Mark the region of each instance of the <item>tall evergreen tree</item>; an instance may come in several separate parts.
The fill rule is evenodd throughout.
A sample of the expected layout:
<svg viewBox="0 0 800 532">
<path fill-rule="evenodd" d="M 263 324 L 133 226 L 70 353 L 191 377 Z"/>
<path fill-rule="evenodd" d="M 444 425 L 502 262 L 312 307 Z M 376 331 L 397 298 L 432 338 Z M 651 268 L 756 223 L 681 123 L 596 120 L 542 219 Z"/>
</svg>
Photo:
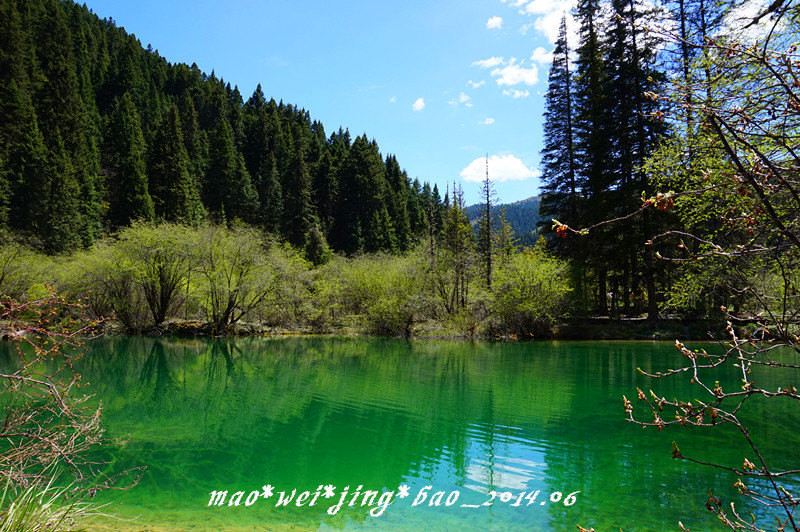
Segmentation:
<svg viewBox="0 0 800 532">
<path fill-rule="evenodd" d="M 325 233 L 329 232 L 332 226 L 338 200 L 339 187 L 338 178 L 338 169 L 335 164 L 333 156 L 330 149 L 326 149 L 320 158 L 317 164 L 314 172 L 313 187 L 313 196 L 315 201 L 315 205 L 320 221 L 321 230 Z"/>
<path fill-rule="evenodd" d="M 101 186 L 99 176 L 99 152 L 97 148 L 97 139 L 91 136 L 91 128 L 87 121 L 80 93 L 72 40 L 63 4 L 52 1 L 45 3 L 45 15 L 39 26 L 37 34 L 37 59 L 44 81 L 38 88 L 35 104 L 37 116 L 45 142 L 51 156 L 58 160 L 51 162 L 50 168 L 54 171 L 66 171 L 69 175 L 53 176 L 53 183 L 65 194 L 75 193 L 75 198 L 64 198 L 65 204 L 75 202 L 80 205 L 69 224 L 53 223 L 61 228 L 61 236 L 56 239 L 63 243 L 88 245 L 99 235 L 101 209 Z M 61 206 L 51 205 L 46 209 L 50 213 L 62 212 Z M 78 183 L 77 189 L 66 185 L 74 180 Z M 75 235 L 67 235 L 63 232 L 68 229 L 76 231 Z M 51 201 L 62 201 L 57 197 L 51 197 Z"/>
<path fill-rule="evenodd" d="M 578 224 L 578 213 L 581 185 L 578 181 L 574 136 L 574 116 L 572 75 L 570 71 L 570 50 L 567 38 L 566 18 L 562 17 L 560 28 L 553 55 L 553 60 L 549 75 L 547 93 L 545 98 L 546 110 L 544 114 L 544 147 L 542 151 L 542 195 L 539 212 L 545 217 L 555 218 L 568 225 Z"/>
<path fill-rule="evenodd" d="M 220 214 L 224 208 L 228 216 L 251 221 L 257 209 L 257 195 L 253 187 L 242 156 L 236 152 L 232 137 L 231 131 L 225 119 L 220 119 L 209 145 L 208 165 L 205 176 L 203 191 L 204 203 L 212 213 Z"/>
<path fill-rule="evenodd" d="M 656 104 L 647 94 L 659 91 L 658 83 L 664 76 L 654 68 L 656 43 L 642 28 L 650 12 L 634 0 L 612 0 L 611 7 L 614 15 L 607 35 L 608 49 L 606 67 L 609 72 L 608 83 L 613 119 L 608 130 L 612 143 L 613 178 L 614 214 L 622 215 L 635 210 L 641 201 L 641 195 L 650 193 L 646 175 L 642 169 L 644 163 L 665 131 L 664 122 L 652 117 L 657 109 Z M 644 244 L 653 232 L 651 214 L 646 212 L 642 223 L 633 230 L 621 229 L 616 230 L 613 256 L 617 259 L 616 269 L 621 273 L 612 291 L 626 313 L 631 311 L 632 295 L 637 292 L 641 279 L 648 294 L 648 313 L 654 319 L 657 315 L 654 256 Z"/>
<path fill-rule="evenodd" d="M 586 206 L 581 215 L 584 224 L 589 225 L 607 218 L 611 207 L 610 191 L 613 181 L 613 173 L 610 167 L 611 155 L 611 144 L 607 128 L 611 121 L 607 74 L 604 61 L 605 51 L 602 40 L 602 21 L 599 0 L 579 0 L 576 11 L 580 24 L 580 41 L 576 53 L 576 74 L 574 82 L 574 125 L 575 169 L 579 171 L 578 181 L 583 185 L 582 194 Z M 608 310 L 607 295 L 608 283 L 606 265 L 610 237 L 601 229 L 593 234 L 593 244 L 587 252 L 587 265 L 594 269 L 596 276 L 596 299 L 594 311 L 605 314 Z"/>
<path fill-rule="evenodd" d="M 110 200 L 111 210 L 109 216 L 112 223 L 117 226 L 129 225 L 133 220 L 152 221 L 155 215 L 153 200 L 150 195 L 146 173 L 146 149 L 139 118 L 130 93 L 126 92 L 117 104 L 110 118 L 105 137 L 105 151 L 110 184 Z"/>
<path fill-rule="evenodd" d="M 487 288 L 491 289 L 493 266 L 494 242 L 494 223 L 492 217 L 492 208 L 496 200 L 496 194 L 489 176 L 488 159 L 487 154 L 486 165 L 486 174 L 480 190 L 481 208 L 481 216 L 478 223 L 477 244 L 477 249 L 480 256 L 483 268 L 484 278 Z"/>
<path fill-rule="evenodd" d="M 310 231 L 316 224 L 316 218 L 314 214 L 311 196 L 311 177 L 304 156 L 304 147 L 301 140 L 299 145 L 290 146 L 293 150 L 293 155 L 286 175 L 286 190 L 283 201 L 283 233 L 290 243 L 302 249 L 306 247 Z"/>
<path fill-rule="evenodd" d="M 206 213 L 200 198 L 197 186 L 188 171 L 188 160 L 182 134 L 180 119 L 177 107 L 173 105 L 167 112 L 157 130 L 154 141 L 150 147 L 148 161 L 148 171 L 150 182 L 150 193 L 153 199 L 156 217 L 168 221 L 180 221 L 193 224 L 202 220 Z"/>
<path fill-rule="evenodd" d="M 396 156 L 391 155 L 386 158 L 385 165 L 386 169 L 387 191 L 387 207 L 394 233 L 398 250 L 403 251 L 409 248 L 411 239 L 411 227 L 408 209 L 408 202 L 409 184 L 406 172 L 402 171 Z"/>
</svg>

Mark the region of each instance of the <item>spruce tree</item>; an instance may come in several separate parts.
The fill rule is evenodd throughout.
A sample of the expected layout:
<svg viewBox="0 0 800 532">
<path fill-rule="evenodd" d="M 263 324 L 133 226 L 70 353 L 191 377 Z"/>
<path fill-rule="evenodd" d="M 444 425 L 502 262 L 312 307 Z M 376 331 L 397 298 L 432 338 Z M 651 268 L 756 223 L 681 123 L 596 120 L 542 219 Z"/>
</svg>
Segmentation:
<svg viewBox="0 0 800 532">
<path fill-rule="evenodd" d="M 208 165 L 206 170 L 203 191 L 204 203 L 212 213 L 220 214 L 223 208 L 230 219 L 237 218 L 244 220 L 252 220 L 257 209 L 257 194 L 253 187 L 242 156 L 236 152 L 230 128 L 226 120 L 221 119 L 214 132 L 209 145 Z"/>
<path fill-rule="evenodd" d="M 4 234 L 8 229 L 9 213 L 10 187 L 9 176 L 10 173 L 7 168 L 3 156 L 2 152 L 0 152 L 0 234 Z"/>
<path fill-rule="evenodd" d="M 335 210 L 338 199 L 338 169 L 335 165 L 333 156 L 330 149 L 326 149 L 320 158 L 317 164 L 314 172 L 313 187 L 313 196 L 315 205 L 320 221 L 321 230 L 325 233 L 329 232 L 333 224 L 333 219 L 335 215 Z"/>
<path fill-rule="evenodd" d="M 561 25 L 553 54 L 553 60 L 548 79 L 548 88 L 545 99 L 546 109 L 544 116 L 544 147 L 542 151 L 542 174 L 541 179 L 543 183 L 540 210 L 541 215 L 547 220 L 554 218 L 568 225 L 578 224 L 579 199 L 581 190 L 577 174 L 574 135 L 574 114 L 572 76 L 570 69 L 570 50 L 567 38 L 566 18 L 562 17 Z"/>
<path fill-rule="evenodd" d="M 661 91 L 658 84 L 665 76 L 655 68 L 657 42 L 642 29 L 653 12 L 633 0 L 612 0 L 611 7 L 614 15 L 607 36 L 608 46 L 607 69 L 610 73 L 608 83 L 613 119 L 608 130 L 613 144 L 614 190 L 614 214 L 622 215 L 633 211 L 640 205 L 642 194 L 650 195 L 651 191 L 642 166 L 666 131 L 664 123 L 655 117 L 658 105 L 648 94 Z M 651 318 L 657 317 L 655 270 L 655 259 L 650 248 L 645 247 L 646 240 L 655 232 L 651 212 L 645 212 L 641 223 L 633 228 L 617 229 L 613 253 L 621 279 L 616 283 L 612 293 L 619 293 L 623 311 L 629 313 L 632 309 L 632 294 L 638 292 L 641 277 L 648 296 L 648 313 Z"/>
<path fill-rule="evenodd" d="M 286 176 L 286 187 L 283 202 L 283 234 L 289 242 L 299 248 L 305 249 L 310 230 L 316 223 L 316 218 L 313 210 L 311 194 L 311 177 L 304 156 L 304 147 L 302 141 L 297 145 L 290 145 L 293 153 Z"/>
<path fill-rule="evenodd" d="M 156 218 L 168 221 L 179 221 L 192 224 L 199 222 L 205 217 L 206 213 L 200 198 L 197 187 L 188 170 L 188 159 L 182 136 L 180 118 L 177 107 L 173 105 L 167 112 L 157 130 L 154 141 L 150 147 L 148 157 L 149 191 L 153 199 Z"/>
<path fill-rule="evenodd" d="M 401 170 L 399 163 L 395 155 L 389 155 L 385 160 L 387 188 L 387 206 L 395 236 L 398 251 L 405 251 L 410 247 L 411 235 L 411 224 L 408 209 L 408 201 L 409 185 L 407 173 Z"/>
<path fill-rule="evenodd" d="M 487 288 L 491 289 L 491 284 L 493 268 L 494 240 L 494 223 L 492 217 L 492 208 L 496 200 L 496 194 L 489 176 L 488 161 L 488 156 L 487 154 L 486 167 L 486 174 L 481 186 L 480 194 L 481 204 L 480 202 L 481 216 L 478 223 L 477 242 L 477 249 L 480 256 L 483 268 L 484 278 Z"/>
<path fill-rule="evenodd" d="M 99 177 L 99 151 L 86 117 L 80 93 L 73 46 L 63 4 L 52 1 L 45 4 L 44 17 L 38 29 L 36 55 L 44 82 L 39 86 L 35 100 L 37 118 L 50 156 L 57 160 L 50 161 L 51 171 L 66 171 L 65 175 L 53 176 L 53 183 L 63 194 L 75 194 L 74 198 L 51 196 L 50 201 L 79 205 L 68 224 L 55 223 L 59 228 L 60 235 L 50 240 L 63 250 L 62 244 L 88 245 L 99 235 L 100 225 L 102 186 Z M 49 205 L 46 209 L 49 215 L 63 210 L 61 205 Z M 75 235 L 65 235 L 66 230 L 75 230 Z M 68 185 L 74 181 L 78 184 L 77 188 Z"/>
<path fill-rule="evenodd" d="M 266 173 L 259 181 L 258 188 L 259 206 L 260 204 L 259 215 L 260 221 L 263 225 L 265 230 L 276 235 L 280 232 L 281 224 L 283 217 L 283 195 L 276 162 L 275 157 L 270 154 L 265 165 L 267 169 Z"/>
<path fill-rule="evenodd" d="M 582 225 L 591 225 L 607 218 L 613 204 L 610 197 L 611 186 L 613 182 L 613 169 L 610 165 L 612 151 L 608 128 L 611 121 L 607 74 L 605 67 L 605 48 L 602 41 L 602 21 L 599 0 L 579 0 L 576 11 L 580 26 L 580 42 L 576 52 L 576 74 L 574 82 L 574 126 L 575 168 L 579 173 L 578 180 L 582 186 L 581 194 L 586 204 L 581 213 Z M 586 250 L 587 265 L 592 267 L 596 275 L 596 298 L 594 310 L 602 314 L 607 313 L 607 262 L 610 237 L 601 229 L 592 234 L 592 246 Z"/>
<path fill-rule="evenodd" d="M 139 117 L 130 94 L 126 91 L 115 107 L 106 130 L 105 141 L 105 151 L 107 162 L 107 171 L 110 175 L 110 209 L 109 218 L 115 226 L 127 226 L 134 220 L 153 221 L 155 214 L 153 201 L 150 195 L 146 173 L 146 150 Z"/>
</svg>

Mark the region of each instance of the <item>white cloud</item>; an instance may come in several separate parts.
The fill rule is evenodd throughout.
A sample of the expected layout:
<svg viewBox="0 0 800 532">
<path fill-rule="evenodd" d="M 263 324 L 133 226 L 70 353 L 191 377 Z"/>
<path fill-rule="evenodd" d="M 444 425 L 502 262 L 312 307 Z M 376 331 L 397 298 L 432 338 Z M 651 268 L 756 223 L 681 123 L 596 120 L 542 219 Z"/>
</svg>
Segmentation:
<svg viewBox="0 0 800 532">
<path fill-rule="evenodd" d="M 491 75 L 496 78 L 497 86 L 513 86 L 522 83 L 529 85 L 535 85 L 538 81 L 538 70 L 535 64 L 526 69 L 522 64 L 517 64 L 513 58 L 502 68 L 498 68 L 492 71 Z"/>
<path fill-rule="evenodd" d="M 490 117 L 487 117 L 487 118 L 480 122 L 480 124 L 485 125 L 490 125 L 495 123 L 495 119 Z"/>
<path fill-rule="evenodd" d="M 412 107 L 414 111 L 420 111 L 425 108 L 425 104 L 424 99 L 420 97 L 413 103 Z"/>
<path fill-rule="evenodd" d="M 553 12 L 559 3 L 565 3 L 563 2 L 554 2 L 551 0 L 532 0 L 525 5 L 520 11 L 523 13 L 531 15 L 541 15 Z"/>
<path fill-rule="evenodd" d="M 489 177 L 493 182 L 516 181 L 520 181 L 540 176 L 540 171 L 529 169 L 521 160 L 511 154 L 499 156 L 495 155 L 489 156 Z M 481 182 L 485 178 L 486 170 L 486 163 L 485 158 L 481 157 L 474 160 L 466 167 L 461 171 L 460 175 L 463 180 L 469 182 Z"/>
<path fill-rule="evenodd" d="M 392 96 L 389 100 L 390 103 L 395 103 L 397 102 L 397 98 L 396 96 Z"/>
<path fill-rule="evenodd" d="M 538 67 L 534 64 L 527 68 L 523 65 L 524 61 L 519 62 L 513 57 L 507 60 L 502 57 L 491 57 L 491 58 L 473 62 L 472 65 L 487 68 L 499 67 L 491 71 L 491 75 L 495 80 L 498 86 L 513 86 L 522 83 L 529 85 L 535 85 L 538 81 Z M 534 57 L 538 57 L 537 51 L 534 51 Z"/>
<path fill-rule="evenodd" d="M 480 87 L 485 84 L 485 80 L 481 80 L 480 82 L 475 82 L 471 80 L 470 79 L 467 83 L 471 88 L 475 89 Z"/>
<path fill-rule="evenodd" d="M 472 107 L 471 99 L 470 96 L 463 92 L 461 92 L 459 96 L 448 102 L 451 105 L 456 106 L 463 103 L 466 107 Z"/>
<path fill-rule="evenodd" d="M 511 7 L 517 8 L 519 13 L 534 18 L 533 22 L 522 26 L 521 33 L 525 34 L 532 28 L 545 35 L 552 44 L 556 42 L 562 16 L 566 15 L 569 35 L 568 40 L 572 49 L 576 48 L 577 40 L 577 26 L 570 15 L 578 0 L 516 0 L 510 3 Z"/>
<path fill-rule="evenodd" d="M 522 91 L 515 89 L 507 89 L 503 91 L 503 95 L 512 97 L 515 99 L 527 98 L 531 93 L 527 90 L 522 90 Z"/>
<path fill-rule="evenodd" d="M 490 58 L 473 62 L 471 66 L 477 66 L 481 68 L 485 68 L 486 69 L 495 67 L 499 65 L 504 64 L 505 60 L 501 57 L 492 57 Z"/>
<path fill-rule="evenodd" d="M 500 29 L 502 28 L 503 20 L 502 18 L 498 16 L 494 16 L 494 17 L 489 18 L 486 24 L 486 28 L 489 29 Z"/>
<path fill-rule="evenodd" d="M 755 18 L 767 11 L 771 3 L 769 0 L 747 0 L 740 5 L 732 9 L 725 16 L 718 34 L 731 36 L 741 43 L 753 43 L 766 39 L 775 24 L 775 15 L 763 16 L 758 23 L 753 24 Z M 775 31 L 785 31 L 788 17 L 783 17 L 778 23 Z"/>
<path fill-rule="evenodd" d="M 532 62 L 544 65 L 551 64 L 553 60 L 553 56 L 552 52 L 548 52 L 542 47 L 537 47 L 532 53 L 530 59 Z"/>
</svg>

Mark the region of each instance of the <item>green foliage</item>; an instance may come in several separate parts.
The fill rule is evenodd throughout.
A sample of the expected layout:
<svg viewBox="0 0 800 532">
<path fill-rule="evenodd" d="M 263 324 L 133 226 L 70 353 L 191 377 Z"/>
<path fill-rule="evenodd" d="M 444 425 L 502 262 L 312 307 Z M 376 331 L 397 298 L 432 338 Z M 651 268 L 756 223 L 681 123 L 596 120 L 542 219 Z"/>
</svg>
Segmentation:
<svg viewBox="0 0 800 532">
<path fill-rule="evenodd" d="M 18 300 L 22 300 L 37 281 L 41 281 L 50 262 L 48 258 L 32 251 L 28 248 L 9 239 L 0 245 L 0 299 L 8 298 Z"/>
<path fill-rule="evenodd" d="M 238 218 L 244 220 L 250 220 L 257 204 L 257 195 L 252 186 L 250 176 L 245 167 L 244 158 L 235 151 L 231 130 L 226 120 L 221 119 L 211 138 L 208 161 L 203 190 L 204 203 L 212 213 L 219 215 L 223 210 L 233 219 Z"/>
<path fill-rule="evenodd" d="M 412 336 L 415 323 L 430 318 L 429 304 L 423 290 L 424 285 L 419 282 L 420 270 L 424 269 L 424 257 L 417 253 L 412 253 L 402 257 L 385 255 L 366 255 L 348 260 L 337 272 L 338 300 L 338 308 L 349 317 L 349 323 L 362 322 L 368 331 L 374 334 L 390 336 Z"/>
<path fill-rule="evenodd" d="M 89 250 L 77 253 L 61 266 L 58 276 L 60 289 L 69 297 L 74 300 L 82 299 L 88 305 L 88 309 L 95 317 L 116 318 L 127 331 L 134 332 L 142 331 L 152 324 L 152 319 L 136 267 L 131 257 L 127 256 L 114 240 L 105 239 L 98 242 Z"/>
<path fill-rule="evenodd" d="M 275 289 L 273 264 L 269 263 L 263 236 L 252 230 L 242 229 L 229 230 L 222 227 L 209 227 L 200 233 L 197 248 L 198 259 L 196 268 L 202 280 L 198 289 L 202 309 L 215 332 L 225 332 L 231 326 L 263 304 L 271 292 Z"/>
<path fill-rule="evenodd" d="M 150 192 L 154 201 L 156 217 L 163 220 L 190 223 L 197 223 L 205 217 L 205 210 L 201 202 L 196 184 L 188 171 L 188 158 L 184 144 L 178 110 L 173 105 L 156 131 L 155 141 L 150 146 L 149 165 Z"/>
<path fill-rule="evenodd" d="M 237 87 L 200 71 L 196 65 L 172 64 L 109 20 L 101 20 L 85 6 L 53 0 L 33 0 L 29 2 L 5 2 L 0 10 L 0 226 L 35 237 L 39 246 L 52 254 L 88 247 L 106 230 L 116 230 L 139 220 L 200 224 L 209 213 L 219 222 L 241 219 L 307 250 L 317 264 L 327 259 L 327 251 L 405 251 L 427 228 L 411 221 L 408 210 L 418 203 L 421 188 L 414 189 L 394 156 L 383 158 L 376 143 L 364 135 L 351 147 L 349 132 L 341 129 L 326 139 L 324 127 L 301 108 L 266 98 L 260 85 L 245 104 Z"/>
<path fill-rule="evenodd" d="M 145 162 L 146 148 L 139 117 L 129 92 L 126 92 L 118 102 L 111 116 L 105 137 L 106 146 L 107 168 L 110 173 L 111 211 L 109 217 L 115 226 L 125 226 L 134 221 L 153 221 L 155 216 L 153 201 L 149 193 Z"/>
<path fill-rule="evenodd" d="M 498 270 L 493 293 L 493 313 L 499 321 L 497 325 L 502 332 L 514 334 L 523 337 L 537 337 L 543 334 L 547 335 L 554 321 L 564 316 L 566 311 L 567 297 L 570 291 L 567 275 L 567 266 L 565 262 L 551 256 L 540 250 L 517 253 L 504 265 Z"/>
</svg>

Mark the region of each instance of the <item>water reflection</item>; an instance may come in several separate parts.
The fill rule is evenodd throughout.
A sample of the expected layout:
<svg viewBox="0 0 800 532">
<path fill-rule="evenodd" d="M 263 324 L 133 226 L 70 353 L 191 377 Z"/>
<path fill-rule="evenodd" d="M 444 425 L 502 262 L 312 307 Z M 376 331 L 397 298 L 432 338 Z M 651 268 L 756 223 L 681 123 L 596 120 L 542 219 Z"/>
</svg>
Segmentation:
<svg viewBox="0 0 800 532">
<path fill-rule="evenodd" d="M 143 524 L 165 523 L 169 527 L 227 528 L 286 523 L 313 530 L 321 527 L 470 528 L 555 530 L 574 529 L 576 524 L 603 529 L 673 529 L 679 519 L 690 528 L 712 530 L 717 522 L 703 507 L 707 488 L 736 501 L 731 477 L 670 459 L 671 440 L 679 439 L 683 451 L 713 452 L 715 458 L 740 463 L 740 454 L 725 431 L 676 431 L 667 435 L 625 424 L 620 396 L 653 384 L 635 372 L 636 367 L 663 367 L 676 357 L 672 346 L 652 343 L 601 343 L 474 344 L 442 341 L 416 342 L 376 339 L 303 337 L 299 338 L 186 340 L 135 338 L 111 338 L 91 343 L 78 368 L 104 406 L 104 420 L 112 436 L 130 437 L 130 443 L 112 456 L 116 469 L 145 464 L 149 470 L 141 485 L 125 494 L 111 496 L 123 516 L 141 514 Z M 282 490 L 316 490 L 320 485 L 355 486 L 381 491 L 408 484 L 412 497 L 393 503 L 382 517 L 370 517 L 366 508 L 346 508 L 332 517 L 326 511 L 330 505 L 276 507 L 265 502 L 249 508 L 207 508 L 211 490 L 256 490 L 268 483 Z M 449 507 L 410 504 L 419 490 L 429 485 L 448 494 L 459 490 L 459 503 Z M 658 384 L 663 395 L 687 395 L 688 383 L 675 379 Z M 465 509 L 460 503 L 481 506 L 494 490 L 498 495 L 492 505 Z M 580 491 L 574 505 L 563 505 L 563 496 Z M 782 419 L 772 408 L 769 419 Z M 1 361 L 14 359 L 1 353 Z"/>
</svg>

